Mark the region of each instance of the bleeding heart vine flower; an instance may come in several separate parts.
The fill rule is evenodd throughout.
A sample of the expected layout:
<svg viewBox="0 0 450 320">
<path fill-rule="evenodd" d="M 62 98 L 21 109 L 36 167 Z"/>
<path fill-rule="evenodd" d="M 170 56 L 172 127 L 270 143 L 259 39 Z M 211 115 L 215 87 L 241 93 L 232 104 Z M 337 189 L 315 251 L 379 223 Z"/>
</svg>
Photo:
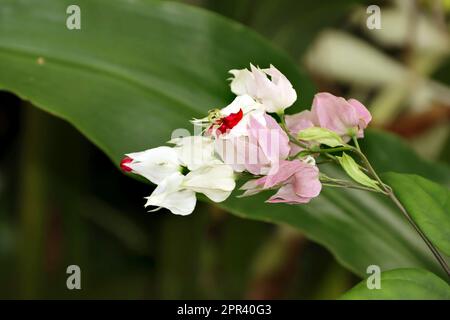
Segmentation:
<svg viewBox="0 0 450 320">
<path fill-rule="evenodd" d="M 214 153 L 214 140 L 208 137 L 200 136 L 189 136 L 185 137 L 175 138 L 167 142 L 175 145 L 172 149 L 172 156 L 175 150 L 177 162 L 182 166 L 186 167 L 189 171 L 195 170 L 207 164 L 215 162 L 217 158 Z"/>
<path fill-rule="evenodd" d="M 315 96 L 311 112 L 307 110 L 293 115 L 284 116 L 284 110 L 296 101 L 297 95 L 288 79 L 272 65 L 266 69 L 260 69 L 250 64 L 250 69 L 232 70 L 231 91 L 237 95 L 230 104 L 221 109 L 212 109 L 205 118 L 192 120 L 193 124 L 203 126 L 202 135 L 171 139 L 172 147 L 163 146 L 140 152 L 127 154 L 121 163 L 121 168 L 125 171 L 143 176 L 158 186 L 147 200 L 146 206 L 164 207 L 176 214 L 188 214 L 192 212 L 196 203 L 195 193 L 202 193 L 214 202 L 220 202 L 228 198 L 235 187 L 235 176 L 245 171 L 257 177 L 241 186 L 245 196 L 269 189 L 278 190 L 267 202 L 306 203 L 319 194 L 323 183 L 329 186 L 354 186 L 349 183 L 328 177 L 320 173 L 314 157 L 321 157 L 325 155 L 337 161 L 353 179 L 365 188 L 383 192 L 381 182 L 372 179 L 363 172 L 356 162 L 349 161 L 344 153 L 341 158 L 330 155 L 335 151 L 354 150 L 345 143 L 352 138 L 361 137 L 371 118 L 370 114 L 364 106 L 355 100 L 346 100 L 327 93 L 320 93 Z M 273 117 L 268 113 L 277 113 L 280 119 L 280 123 Z M 328 145 L 335 149 L 321 149 L 321 145 Z"/>
<path fill-rule="evenodd" d="M 264 114 L 263 123 L 262 123 L 255 118 L 251 117 L 248 124 L 249 140 L 249 161 L 245 164 L 248 172 L 257 175 L 266 174 L 274 168 L 278 168 L 279 163 L 288 157 L 290 152 L 289 141 L 289 137 L 275 120 L 275 119 L 267 114 Z"/>
<path fill-rule="evenodd" d="M 420 231 L 393 193 L 392 189 L 381 180 L 360 148 L 357 139 L 364 137 L 364 131 L 372 119 L 371 115 L 364 105 L 354 99 L 347 100 L 324 92 L 316 94 L 312 103 L 312 108 L 293 115 L 285 115 L 283 111 L 296 101 L 297 95 L 288 79 L 272 65 L 267 69 L 261 69 L 251 65 L 250 69 L 232 70 L 231 91 L 237 95 L 229 105 L 221 109 L 212 109 L 205 118 L 192 120 L 193 124 L 202 128 L 202 135 L 171 139 L 172 147 L 162 146 L 140 152 L 127 154 L 120 164 L 123 171 L 141 175 L 157 186 L 145 203 L 145 207 L 166 208 L 176 215 L 187 215 L 193 212 L 196 204 L 196 193 L 201 193 L 214 202 L 225 201 L 236 187 L 235 179 L 246 173 L 253 176 L 239 188 L 244 191 L 241 197 L 251 196 L 266 190 L 276 191 L 266 202 L 273 203 L 306 204 L 319 195 L 323 187 L 351 188 L 381 193 L 390 197 L 416 229 Z M 320 163 L 332 162 L 342 168 L 350 179 L 331 178 L 319 170 Z M 422 232 L 418 232 L 449 275 L 449 269 L 437 250 Z M 276 118 L 268 113 L 277 114 Z"/>
<path fill-rule="evenodd" d="M 261 178 L 249 181 L 243 185 L 240 189 L 245 191 L 241 196 L 248 196 L 253 195 L 262 191 L 277 188 L 278 192 L 266 201 L 270 203 L 287 203 L 292 204 L 307 203 L 313 198 L 319 195 L 322 187 L 319 177 L 319 170 L 312 159 L 308 158 L 303 161 L 296 159 L 289 161 L 283 160 L 277 168 L 273 168 L 267 175 Z"/>
<path fill-rule="evenodd" d="M 289 138 L 273 117 L 266 114 L 255 113 L 250 115 L 246 123 L 246 127 L 242 135 L 233 135 L 232 131 L 227 135 L 222 135 L 216 138 L 216 150 L 218 154 L 224 162 L 232 166 L 236 172 L 240 172 L 247 171 L 255 175 L 267 174 L 272 167 L 276 167 L 280 161 L 287 158 L 290 150 L 289 143 Z"/>
<path fill-rule="evenodd" d="M 202 193 L 214 202 L 221 202 L 227 199 L 235 188 L 234 171 L 230 166 L 223 163 L 219 160 L 215 160 L 215 161 L 198 168 L 194 171 L 190 171 L 185 177 L 182 186 L 187 189 L 200 193 Z"/>
<path fill-rule="evenodd" d="M 205 135 L 215 138 L 215 150 L 219 157 L 226 163 L 233 167 L 236 172 L 241 172 L 245 170 L 245 165 L 249 156 L 249 135 L 248 124 L 250 118 L 255 118 L 260 122 L 264 122 L 264 107 L 248 95 L 243 95 L 235 98 L 232 103 L 220 110 L 217 109 L 210 111 L 209 116 L 199 120 L 193 120 L 194 125 L 201 125 L 207 128 L 205 131 Z"/>
<path fill-rule="evenodd" d="M 159 184 L 167 177 L 182 170 L 181 164 L 178 158 L 177 152 L 172 148 L 165 146 L 155 148 L 146 150 L 145 151 L 127 154 L 125 158 L 121 162 L 121 166 L 122 170 L 143 176 L 151 182 L 155 184 Z"/>
<path fill-rule="evenodd" d="M 251 64 L 250 69 L 230 70 L 230 72 L 233 76 L 231 84 L 231 91 L 237 95 L 249 95 L 264 106 L 264 111 L 271 113 L 283 113 L 285 109 L 291 106 L 297 100 L 297 95 L 288 79 L 277 69 L 272 65 L 267 69 L 261 69 Z"/>
<path fill-rule="evenodd" d="M 180 172 L 176 172 L 162 180 L 161 182 L 153 192 L 147 199 L 145 207 L 152 206 L 158 207 L 150 211 L 155 211 L 164 208 L 169 209 L 172 213 L 180 215 L 187 215 L 192 213 L 196 204 L 196 193 L 202 193 L 214 202 L 221 202 L 228 198 L 235 186 L 234 175 L 232 168 L 224 164 L 218 160 L 213 163 L 206 164 L 184 175 Z"/>
<path fill-rule="evenodd" d="M 322 186 L 319 177 L 319 171 L 317 166 L 308 164 L 299 160 L 294 160 L 287 164 L 285 171 L 281 166 L 275 175 L 269 176 L 265 184 L 268 186 L 282 185 L 281 186 L 277 193 L 267 200 L 270 203 L 287 203 L 291 204 L 302 203 L 308 203 L 313 198 L 317 197 L 320 193 Z"/>
<path fill-rule="evenodd" d="M 147 200 L 145 207 L 152 206 L 157 207 L 151 211 L 156 211 L 162 208 L 165 208 L 169 210 L 174 214 L 181 215 L 188 215 L 193 212 L 196 204 L 196 200 L 195 191 L 189 189 L 183 188 L 182 184 L 185 178 L 181 173 L 177 172 L 162 180 L 161 182 L 156 188 L 150 196 L 146 198 Z"/>
<path fill-rule="evenodd" d="M 164 208 L 169 209 L 172 213 L 180 215 L 188 215 L 194 210 L 196 202 L 195 193 L 202 193 L 215 202 L 225 201 L 235 187 L 235 179 L 233 169 L 217 158 L 214 153 L 214 143 L 210 137 L 197 136 L 179 137 L 168 142 L 176 145 L 172 147 L 163 146 L 140 152 L 127 154 L 121 162 L 121 168 L 126 172 L 131 172 L 142 176 L 158 186 L 147 199 L 145 207 L 152 206 L 158 207 L 154 211 Z"/>
<path fill-rule="evenodd" d="M 364 136 L 363 131 L 368 125 L 372 118 L 370 113 L 365 106 L 355 99 L 346 100 L 341 97 L 337 97 L 329 93 L 322 92 L 315 95 L 311 111 L 314 122 L 317 126 L 331 130 L 338 134 L 343 138 L 344 142 L 348 142 L 352 137 L 361 138 Z"/>
<path fill-rule="evenodd" d="M 201 119 L 195 119 L 191 121 L 194 125 L 205 127 L 204 131 L 206 135 L 215 136 L 213 137 L 221 136 L 224 138 L 247 136 L 247 125 L 249 117 L 252 115 L 259 118 L 262 118 L 264 111 L 264 106 L 257 102 L 251 97 L 248 95 L 241 95 L 243 96 L 238 96 L 227 106 L 221 109 L 214 109 L 209 112 L 208 116 Z"/>
</svg>

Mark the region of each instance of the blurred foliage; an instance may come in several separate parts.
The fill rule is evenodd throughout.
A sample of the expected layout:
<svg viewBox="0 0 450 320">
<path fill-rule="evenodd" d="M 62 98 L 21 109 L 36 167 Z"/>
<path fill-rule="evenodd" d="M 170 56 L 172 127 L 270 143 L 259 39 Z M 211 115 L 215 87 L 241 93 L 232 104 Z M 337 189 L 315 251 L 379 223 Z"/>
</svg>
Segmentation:
<svg viewBox="0 0 450 320">
<path fill-rule="evenodd" d="M 346 24 L 344 19 L 348 14 L 349 10 L 353 8 L 359 3 L 368 2 L 361 0 L 344 0 L 324 1 L 319 4 L 313 1 L 307 1 L 303 0 L 299 1 L 285 0 L 276 1 L 266 0 L 255 1 L 251 0 L 237 0 L 225 1 L 205 0 L 202 4 L 204 7 L 229 17 L 242 23 L 256 30 L 290 53 L 296 60 L 300 59 L 317 34 L 325 28 L 341 23 Z"/>
</svg>

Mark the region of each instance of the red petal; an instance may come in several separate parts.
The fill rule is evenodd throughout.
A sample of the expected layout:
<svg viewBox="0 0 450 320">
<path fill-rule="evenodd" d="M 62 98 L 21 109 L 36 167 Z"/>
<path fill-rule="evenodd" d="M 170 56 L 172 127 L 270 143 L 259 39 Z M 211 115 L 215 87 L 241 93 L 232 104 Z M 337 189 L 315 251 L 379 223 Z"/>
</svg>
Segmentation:
<svg viewBox="0 0 450 320">
<path fill-rule="evenodd" d="M 125 157 L 121 160 L 120 164 L 120 168 L 125 172 L 131 172 L 132 170 L 127 164 L 131 163 L 133 160 L 133 159 L 129 157 Z"/>
<path fill-rule="evenodd" d="M 231 113 L 231 114 L 227 116 L 222 119 L 222 125 L 225 125 L 226 129 L 231 129 L 238 124 L 243 117 L 243 112 L 241 108 L 239 111 L 235 113 Z"/>
</svg>

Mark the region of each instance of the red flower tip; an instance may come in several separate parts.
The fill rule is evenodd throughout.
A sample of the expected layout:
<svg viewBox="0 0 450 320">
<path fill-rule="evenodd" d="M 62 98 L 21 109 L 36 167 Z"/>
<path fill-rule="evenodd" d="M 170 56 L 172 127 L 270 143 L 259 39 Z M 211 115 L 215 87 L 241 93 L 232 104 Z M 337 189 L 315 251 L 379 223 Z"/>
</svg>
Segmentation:
<svg viewBox="0 0 450 320">
<path fill-rule="evenodd" d="M 133 160 L 133 159 L 127 156 L 123 158 L 120 163 L 120 168 L 125 172 L 131 172 L 132 170 L 127 164 L 131 163 Z"/>
<path fill-rule="evenodd" d="M 222 133 L 222 134 L 236 126 L 240 121 L 243 117 L 243 112 L 241 108 L 238 112 L 229 114 L 229 115 L 223 118 L 218 121 L 219 126 L 218 131 Z"/>
</svg>

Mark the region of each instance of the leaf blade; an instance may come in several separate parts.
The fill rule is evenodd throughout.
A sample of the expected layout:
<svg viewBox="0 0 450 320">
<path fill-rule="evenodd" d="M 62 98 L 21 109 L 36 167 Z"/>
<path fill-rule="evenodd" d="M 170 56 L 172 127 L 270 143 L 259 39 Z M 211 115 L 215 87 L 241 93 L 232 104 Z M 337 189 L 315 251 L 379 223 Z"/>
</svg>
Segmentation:
<svg viewBox="0 0 450 320">
<path fill-rule="evenodd" d="M 381 189 L 376 181 L 367 176 L 361 169 L 354 159 L 348 155 L 344 152 L 341 157 L 336 157 L 344 170 L 353 180 L 364 186 L 377 190 L 381 192 Z"/>
<path fill-rule="evenodd" d="M 423 231 L 438 248 L 450 257 L 450 190 L 426 179 L 417 175 L 390 173 L 383 174 L 383 176 L 393 189 L 395 194 L 406 209 L 413 219 Z"/>
<path fill-rule="evenodd" d="M 364 280 L 342 296 L 341 299 L 348 300 L 389 300 L 393 299 L 408 300 L 446 300 L 450 299 L 450 286 L 442 279 L 430 272 L 419 269 L 397 269 L 381 273 L 381 289 L 368 289 L 366 280 Z"/>
</svg>

